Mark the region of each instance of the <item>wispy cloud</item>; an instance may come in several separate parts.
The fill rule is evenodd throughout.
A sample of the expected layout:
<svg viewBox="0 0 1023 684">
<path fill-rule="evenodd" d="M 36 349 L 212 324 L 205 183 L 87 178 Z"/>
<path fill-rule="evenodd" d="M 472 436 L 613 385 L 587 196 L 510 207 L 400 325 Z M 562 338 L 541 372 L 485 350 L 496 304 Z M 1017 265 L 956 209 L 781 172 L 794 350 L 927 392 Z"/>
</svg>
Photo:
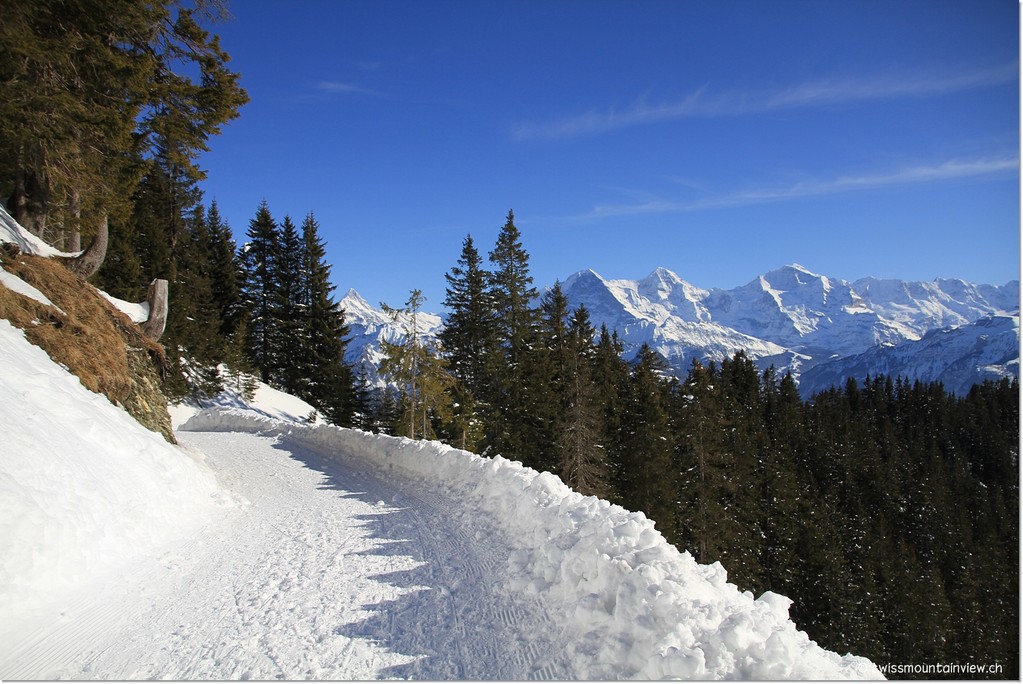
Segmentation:
<svg viewBox="0 0 1023 684">
<path fill-rule="evenodd" d="M 543 138 L 552 139 L 594 135 L 624 128 L 689 118 L 709 118 L 742 116 L 787 109 L 817 107 L 871 100 L 927 96 L 951 93 L 1009 83 L 1018 77 L 1017 64 L 1008 64 L 999 67 L 947 76 L 932 77 L 890 76 L 859 80 L 818 80 L 775 91 L 743 92 L 734 91 L 714 92 L 708 85 L 698 88 L 684 97 L 667 102 L 653 103 L 644 98 L 623 109 L 613 107 L 591 110 L 582 114 L 544 121 L 523 122 L 514 128 L 513 136 L 520 140 Z"/>
<path fill-rule="evenodd" d="M 314 85 L 316 91 L 325 94 L 357 94 L 378 95 L 377 91 L 361 87 L 353 84 L 336 81 L 320 81 Z"/>
<path fill-rule="evenodd" d="M 858 175 L 849 175 L 827 180 L 806 181 L 787 186 L 752 189 L 682 201 L 653 198 L 640 203 L 598 205 L 590 211 L 574 218 L 580 220 L 617 216 L 663 213 L 679 213 L 735 207 L 783 201 L 809 197 L 833 195 L 860 190 L 874 189 L 900 185 L 941 181 L 1007 173 L 1019 171 L 1019 160 L 1014 158 L 990 158 L 973 160 L 952 160 L 934 165 L 913 166 L 890 172 Z"/>
</svg>

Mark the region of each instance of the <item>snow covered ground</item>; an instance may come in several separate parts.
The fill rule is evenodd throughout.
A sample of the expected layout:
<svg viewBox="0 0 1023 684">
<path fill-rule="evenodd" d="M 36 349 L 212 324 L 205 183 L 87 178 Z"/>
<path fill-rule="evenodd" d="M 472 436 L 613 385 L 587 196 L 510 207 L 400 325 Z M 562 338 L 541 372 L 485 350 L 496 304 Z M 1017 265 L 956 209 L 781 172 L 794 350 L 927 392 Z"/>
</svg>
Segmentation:
<svg viewBox="0 0 1023 684">
<path fill-rule="evenodd" d="M 0 454 L 0 679 L 307 679 L 746 678 L 881 678 L 872 662 L 822 650 L 788 619 L 788 599 L 769 592 L 757 599 L 728 583 L 721 565 L 704 566 L 667 544 L 646 517 L 571 491 L 556 477 L 499 457 L 487 459 L 442 445 L 339 429 L 310 419 L 311 406 L 262 385 L 250 402 L 231 392 L 205 410 L 175 408 L 180 448 L 141 427 L 125 411 L 88 390 L 7 322 L 0 319 L 0 415 L 5 425 Z M 0 285 L 39 297 L 5 276 Z"/>
<path fill-rule="evenodd" d="M 9 430 L 0 467 L 0 545 L 13 551 L 0 560 L 0 604 L 6 617 L 0 635 L 0 678 L 349 679 L 380 678 L 476 679 L 668 677 L 834 678 L 880 676 L 867 660 L 823 651 L 787 620 L 787 599 L 770 593 L 757 600 L 729 585 L 720 565 L 702 566 L 665 543 L 646 517 L 572 492 L 557 479 L 503 459 L 485 459 L 444 446 L 267 417 L 274 409 L 216 408 L 191 416 L 178 434 L 184 448 L 171 447 L 97 395 L 93 395 L 6 322 L 0 322 L 0 400 Z M 291 397 L 277 414 L 304 413 Z"/>
</svg>

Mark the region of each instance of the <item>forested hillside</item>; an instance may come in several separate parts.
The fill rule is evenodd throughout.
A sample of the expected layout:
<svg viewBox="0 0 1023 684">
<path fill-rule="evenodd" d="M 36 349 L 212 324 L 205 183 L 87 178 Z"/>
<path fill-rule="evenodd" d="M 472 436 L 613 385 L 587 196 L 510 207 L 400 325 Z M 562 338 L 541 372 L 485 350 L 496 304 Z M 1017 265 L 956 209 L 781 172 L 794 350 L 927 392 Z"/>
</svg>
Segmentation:
<svg viewBox="0 0 1023 684">
<path fill-rule="evenodd" d="M 46 12 L 23 3 L 8 8 L 0 28 L 0 192 L 18 221 L 51 243 L 72 250 L 109 229 L 108 257 L 92 281 L 115 296 L 137 302 L 155 277 L 171 281 L 165 388 L 171 396 L 199 401 L 219 393 L 227 373 L 251 373 L 306 400 L 332 423 L 418 438 L 433 438 L 485 455 L 499 455 L 560 476 L 572 488 L 647 514 L 671 543 L 691 551 L 701 563 L 720 561 L 740 589 L 789 595 L 795 622 L 826 649 L 863 655 L 878 663 L 1001 663 L 1004 677 L 1018 678 L 1019 389 L 1016 380 L 987 383 L 955 397 L 939 384 L 906 383 L 897 377 L 857 378 L 803 401 L 791 377 L 760 371 L 741 350 L 719 364 L 694 363 L 685 377 L 674 377 L 649 346 L 628 364 L 615 330 L 595 329 L 585 307 L 571 309 L 559 283 L 540 294 L 530 274 L 529 257 L 511 211 L 485 260 L 470 235 L 447 275 L 446 322 L 437 342 L 413 334 L 423 301 L 419 290 L 392 313 L 410 326 L 404 340 L 386 346 L 382 369 L 399 391 L 379 390 L 343 363 L 347 333 L 316 218 L 274 217 L 268 201 L 256 208 L 242 240 L 198 191 L 200 153 L 248 99 L 217 37 L 200 26 L 214 18 L 216 3 L 122 1 L 46 3 Z"/>
</svg>

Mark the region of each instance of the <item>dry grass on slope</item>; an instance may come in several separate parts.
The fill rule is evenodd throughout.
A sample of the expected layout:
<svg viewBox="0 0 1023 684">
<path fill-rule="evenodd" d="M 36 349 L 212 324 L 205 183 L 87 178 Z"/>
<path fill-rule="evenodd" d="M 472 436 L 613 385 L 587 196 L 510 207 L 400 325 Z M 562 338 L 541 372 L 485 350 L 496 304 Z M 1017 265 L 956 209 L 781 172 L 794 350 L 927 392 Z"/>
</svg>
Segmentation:
<svg viewBox="0 0 1023 684">
<path fill-rule="evenodd" d="M 46 351 L 51 358 L 77 376 L 86 388 L 106 396 L 112 402 L 123 407 L 149 429 L 160 432 L 170 441 L 174 442 L 165 399 L 160 391 L 157 370 L 163 368 L 165 360 L 163 348 L 144 336 L 136 324 L 106 301 L 95 289 L 56 260 L 20 254 L 14 257 L 4 255 L 0 258 L 3 268 L 41 291 L 57 308 L 51 307 L 0 286 L 0 316 L 24 331 L 29 340 Z"/>
</svg>

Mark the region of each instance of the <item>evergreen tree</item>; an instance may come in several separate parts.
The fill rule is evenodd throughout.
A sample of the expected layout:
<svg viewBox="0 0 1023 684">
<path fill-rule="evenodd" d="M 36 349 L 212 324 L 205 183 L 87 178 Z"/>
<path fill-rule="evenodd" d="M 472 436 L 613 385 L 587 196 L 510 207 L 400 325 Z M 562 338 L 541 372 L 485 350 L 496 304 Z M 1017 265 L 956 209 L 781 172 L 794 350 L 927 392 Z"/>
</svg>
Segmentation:
<svg viewBox="0 0 1023 684">
<path fill-rule="evenodd" d="M 440 336 L 451 373 L 477 401 L 484 402 L 493 395 L 493 387 L 497 349 L 496 320 L 488 284 L 490 275 L 483 267 L 482 260 L 470 235 L 465 238 L 458 264 L 446 274 L 446 297 L 443 303 L 449 312 Z"/>
<path fill-rule="evenodd" d="M 722 562 L 737 579 L 742 579 L 755 590 L 763 588 L 757 581 L 763 576 L 759 548 L 766 534 L 763 528 L 764 514 L 763 482 L 768 479 L 764 466 L 764 455 L 767 449 L 767 434 L 763 421 L 763 416 L 760 374 L 754 363 L 742 350 L 731 358 L 722 360 L 718 383 L 721 393 L 722 410 L 727 420 L 723 448 L 729 459 L 729 494 L 726 500 L 730 534 L 723 549 L 724 555 Z"/>
<path fill-rule="evenodd" d="M 304 269 L 306 265 L 304 246 L 297 229 L 290 216 L 286 215 L 279 226 L 280 245 L 275 270 L 276 285 L 273 308 L 274 314 L 272 347 L 278 350 L 276 366 L 278 374 L 276 380 L 283 391 L 297 396 L 305 397 L 312 369 L 309 365 L 307 348 L 308 344 L 308 291 Z"/>
<path fill-rule="evenodd" d="M 623 347 L 616 333 L 611 333 L 602 324 L 598 339 L 591 370 L 592 383 L 599 406 L 598 411 L 598 436 L 607 470 L 608 482 L 608 499 L 616 503 L 624 504 L 621 494 L 625 467 L 623 455 L 624 434 L 622 418 L 625 408 L 629 379 L 629 367 L 621 357 Z"/>
<path fill-rule="evenodd" d="M 230 57 L 220 48 L 218 38 L 200 28 L 194 16 L 212 5 L 208 2 L 187 8 L 175 0 L 142 3 L 135 0 L 108 0 L 102 4 L 75 0 L 7 6 L 0 32 L 0 80 L 6 93 L 0 106 L 0 183 L 16 219 L 41 237 L 71 249 L 105 217 L 123 226 L 130 208 L 126 203 L 140 177 L 139 163 L 158 148 L 169 156 L 165 169 L 173 183 L 194 182 L 202 178 L 195 159 L 223 124 L 235 117 L 248 97 L 238 84 L 238 75 L 225 67 Z"/>
<path fill-rule="evenodd" d="M 167 326 L 161 341 L 167 351 L 168 362 L 172 372 L 168 374 L 166 386 L 173 397 L 189 397 L 200 402 L 219 393 L 223 387 L 218 367 L 224 357 L 225 346 L 219 330 L 219 314 L 213 298 L 210 262 L 209 236 L 202 207 L 196 207 L 184 227 L 184 232 L 176 246 L 169 285 Z"/>
<path fill-rule="evenodd" d="M 730 460 L 723 446 L 724 430 L 716 366 L 705 366 L 694 358 L 685 382 L 676 389 L 672 421 L 673 431 L 678 438 L 679 503 L 678 516 L 681 545 L 692 551 L 699 562 L 710 563 L 722 559 L 727 538 L 727 498 L 730 487 L 729 476 Z"/>
<path fill-rule="evenodd" d="M 174 280 L 174 249 L 173 234 L 181 232 L 185 214 L 192 208 L 181 203 L 185 198 L 195 198 L 189 193 L 175 192 L 170 178 L 161 164 L 152 159 L 146 166 L 147 170 L 136 193 L 131 221 L 134 227 L 134 244 L 132 248 L 140 259 L 142 280 L 137 285 L 140 299 L 144 290 L 154 278 Z"/>
<path fill-rule="evenodd" d="M 304 262 L 301 266 L 302 280 L 302 304 L 305 314 L 304 318 L 303 343 L 298 352 L 300 359 L 298 365 L 304 372 L 301 382 L 300 394 L 321 411 L 331 423 L 344 426 L 351 425 L 360 403 L 354 393 L 352 368 L 344 361 L 350 331 L 345 322 L 343 311 L 332 298 L 335 286 L 331 284 L 330 266 L 326 261 L 325 245 L 319 236 L 319 225 L 311 211 L 302 223 L 302 254 Z"/>
<path fill-rule="evenodd" d="M 490 291 L 499 329 L 499 337 L 509 365 L 514 367 L 525 352 L 536 328 L 537 314 L 531 303 L 537 298 L 537 291 L 533 285 L 533 279 L 529 272 L 529 256 L 523 247 L 520 233 L 514 222 L 514 214 L 510 209 L 506 222 L 499 233 L 495 248 L 488 254 L 493 267 Z"/>
<path fill-rule="evenodd" d="M 141 301 L 145 295 L 143 267 L 138 241 L 139 234 L 137 229 L 145 230 L 143 221 L 137 219 L 136 213 L 140 208 L 140 203 L 134 203 L 131 217 L 110 220 L 108 249 L 102 265 L 92 282 L 100 289 L 125 301 Z M 139 195 L 137 189 L 133 199 Z"/>
<path fill-rule="evenodd" d="M 370 369 L 370 364 L 364 360 L 354 370 L 354 413 L 352 423 L 352 427 L 371 432 L 378 432 L 382 426 L 378 423 L 379 404 L 381 390 L 373 385 Z"/>
<path fill-rule="evenodd" d="M 622 498 L 627 508 L 643 512 L 654 521 L 663 535 L 672 542 L 676 537 L 675 508 L 677 482 L 674 476 L 673 447 L 668 426 L 668 389 L 663 377 L 666 366 L 662 358 L 645 343 L 639 352 L 631 374 L 623 419 L 623 470 L 621 478 Z"/>
<path fill-rule="evenodd" d="M 243 245 L 239 256 L 242 278 L 242 298 L 248 321 L 246 346 L 249 357 L 264 383 L 277 382 L 280 363 L 280 350 L 275 346 L 281 338 L 277 335 L 276 318 L 279 300 L 278 263 L 280 256 L 280 232 L 265 200 L 260 205 L 255 216 L 250 222 L 248 234 L 249 241 Z"/>
<path fill-rule="evenodd" d="M 236 246 L 229 227 L 222 219 L 215 199 L 207 209 L 206 222 L 210 245 L 210 266 L 214 301 L 219 313 L 221 335 L 226 340 L 233 339 L 241 322 L 243 314 L 239 284 L 240 273 Z"/>
<path fill-rule="evenodd" d="M 529 423 L 519 423 L 518 432 L 533 446 L 522 456 L 525 464 L 542 471 L 558 472 L 563 459 L 559 442 L 568 405 L 567 389 L 569 368 L 572 362 L 567 358 L 570 353 L 568 325 L 569 314 L 568 301 L 558 281 L 545 292 L 541 300 L 535 342 L 520 359 L 520 375 L 525 381 L 520 393 L 529 407 Z"/>
<path fill-rule="evenodd" d="M 0 143 L 2 147 L 4 190 L 10 193 L 8 204 L 15 218 L 29 230 L 55 244 L 74 247 L 72 234 L 83 229 L 82 218 L 127 210 L 120 197 L 129 197 L 133 188 L 129 160 L 140 152 L 132 136 L 158 53 L 149 54 L 146 34 L 160 24 L 163 6 L 131 2 L 110 2 L 102 10 L 84 2 L 48 2 L 40 4 L 7 3 L 0 35 L 0 80 L 5 88 L 0 110 Z"/>
<path fill-rule="evenodd" d="M 565 372 L 563 384 L 563 406 L 559 432 L 556 439 L 559 453 L 559 474 L 564 482 L 580 493 L 605 498 L 610 496 L 610 475 L 605 446 L 601 430 L 600 395 L 594 381 L 594 367 L 597 356 L 597 349 L 594 343 L 595 331 L 590 321 L 587 309 L 581 304 L 573 314 L 570 322 L 565 359 Z"/>
<path fill-rule="evenodd" d="M 489 256 L 492 267 L 491 283 L 489 289 L 497 323 L 498 341 L 505 362 L 499 366 L 487 443 L 508 458 L 532 463 L 535 445 L 528 436 L 534 428 L 529 394 L 529 373 L 524 361 L 536 332 L 537 314 L 531 303 L 538 297 L 529 270 L 529 257 L 522 244 L 519 229 L 515 226 L 513 212 L 509 211 L 506 222 L 500 232 L 494 249 Z"/>
</svg>

